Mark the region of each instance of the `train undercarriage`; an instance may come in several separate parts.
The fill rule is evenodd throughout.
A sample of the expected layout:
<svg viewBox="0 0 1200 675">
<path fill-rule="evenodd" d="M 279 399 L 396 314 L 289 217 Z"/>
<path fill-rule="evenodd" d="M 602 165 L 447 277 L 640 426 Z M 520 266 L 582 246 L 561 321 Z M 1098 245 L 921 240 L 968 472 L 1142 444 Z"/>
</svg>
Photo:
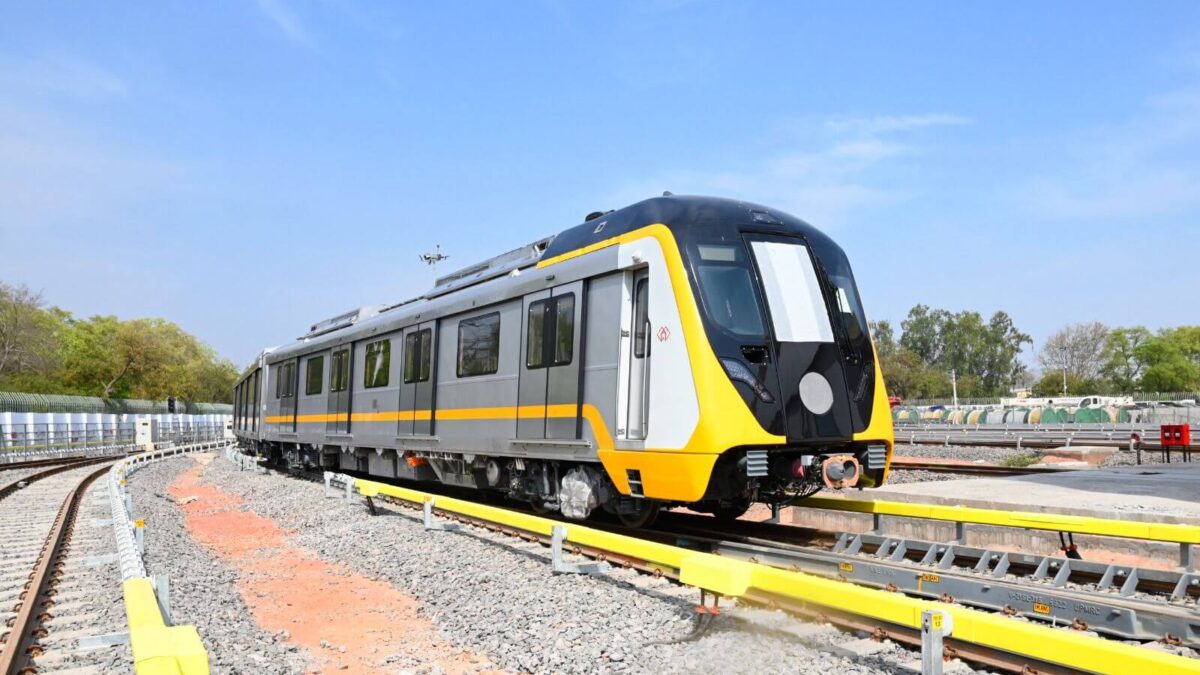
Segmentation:
<svg viewBox="0 0 1200 675">
<path fill-rule="evenodd" d="M 292 469 L 346 471 L 376 478 L 435 483 L 479 490 L 527 504 L 538 513 L 558 512 L 570 519 L 585 520 L 602 511 L 630 527 L 650 526 L 662 509 L 681 506 L 728 520 L 739 518 L 757 501 L 776 508 L 812 495 L 822 490 L 881 484 L 887 446 L 872 446 L 854 451 L 825 451 L 812 448 L 776 451 L 736 449 L 723 454 L 715 464 L 704 497 L 698 502 L 682 503 L 621 494 L 599 462 L 573 462 L 532 458 L 496 457 L 447 452 L 419 452 L 271 442 L 243 443 L 241 447 L 281 467 Z"/>
</svg>

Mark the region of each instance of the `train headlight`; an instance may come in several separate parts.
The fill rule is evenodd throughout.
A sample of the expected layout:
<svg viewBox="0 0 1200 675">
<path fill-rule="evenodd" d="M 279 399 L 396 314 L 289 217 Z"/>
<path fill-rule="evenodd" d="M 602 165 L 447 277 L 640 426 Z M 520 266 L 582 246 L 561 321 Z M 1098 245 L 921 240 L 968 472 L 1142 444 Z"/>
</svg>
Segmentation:
<svg viewBox="0 0 1200 675">
<path fill-rule="evenodd" d="M 762 401 L 769 403 L 774 402 L 774 398 L 747 366 L 735 359 L 720 359 L 721 362 L 730 378 L 735 381 L 741 382 L 749 386 Z"/>
</svg>

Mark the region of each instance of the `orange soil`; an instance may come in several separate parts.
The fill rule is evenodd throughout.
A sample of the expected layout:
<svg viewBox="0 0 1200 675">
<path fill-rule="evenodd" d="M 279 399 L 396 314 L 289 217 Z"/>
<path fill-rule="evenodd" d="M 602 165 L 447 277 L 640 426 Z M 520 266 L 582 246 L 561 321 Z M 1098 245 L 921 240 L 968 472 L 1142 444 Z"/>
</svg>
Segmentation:
<svg viewBox="0 0 1200 675">
<path fill-rule="evenodd" d="M 305 549 L 290 544 L 286 533 L 274 521 L 240 509 L 242 500 L 201 479 L 201 473 L 212 456 L 197 456 L 200 465 L 180 475 L 168 490 L 177 502 L 186 497 L 197 497 L 182 506 L 186 527 L 193 539 L 207 547 L 238 573 L 237 588 L 257 623 L 268 631 L 289 631 L 288 642 L 307 650 L 314 672 L 371 673 L 419 665 L 437 665 L 450 674 L 496 670 L 484 656 L 459 650 L 439 639 L 431 622 L 417 614 L 418 602 L 387 583 L 366 578 L 343 566 L 324 562 Z M 389 666 L 383 660 L 397 654 L 400 661 Z"/>
</svg>

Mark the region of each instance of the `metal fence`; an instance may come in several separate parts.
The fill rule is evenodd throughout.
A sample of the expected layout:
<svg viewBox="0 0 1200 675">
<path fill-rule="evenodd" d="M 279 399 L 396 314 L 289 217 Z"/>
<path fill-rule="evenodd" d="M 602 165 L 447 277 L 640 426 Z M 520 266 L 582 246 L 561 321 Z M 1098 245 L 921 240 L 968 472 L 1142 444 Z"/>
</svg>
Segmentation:
<svg viewBox="0 0 1200 675">
<path fill-rule="evenodd" d="M 1111 394 L 1116 397 L 1129 396 L 1136 403 L 1167 401 L 1178 401 L 1193 400 L 1200 401 L 1200 392 L 1188 392 L 1136 392 L 1124 394 Z M 907 407 L 950 406 L 955 404 L 954 398 L 941 398 L 904 400 L 903 405 Z M 993 406 L 1001 404 L 1001 397 L 987 397 L 975 398 L 961 397 L 956 401 L 960 407 L 971 406 Z"/>
<path fill-rule="evenodd" d="M 127 445 L 131 446 L 136 443 L 135 422 L 114 423 L 29 423 L 0 425 L 0 452 L 66 451 L 99 447 Z M 154 442 L 195 443 L 219 440 L 225 437 L 226 425 L 217 421 L 174 425 L 156 425 L 149 441 Z"/>
</svg>

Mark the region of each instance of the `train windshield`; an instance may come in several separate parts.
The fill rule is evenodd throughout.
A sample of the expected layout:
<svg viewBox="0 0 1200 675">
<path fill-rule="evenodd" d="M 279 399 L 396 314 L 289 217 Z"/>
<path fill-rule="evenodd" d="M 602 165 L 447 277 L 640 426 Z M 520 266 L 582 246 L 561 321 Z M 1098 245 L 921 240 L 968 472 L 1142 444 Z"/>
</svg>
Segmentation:
<svg viewBox="0 0 1200 675">
<path fill-rule="evenodd" d="M 697 244 L 694 268 L 703 305 L 708 318 L 721 329 L 743 340 L 763 339 L 765 335 L 762 313 L 754 286 L 754 280 L 744 246 L 738 244 Z"/>
<path fill-rule="evenodd" d="M 834 335 L 819 279 L 807 246 L 797 243 L 773 241 L 752 241 L 751 245 L 763 283 L 763 289 L 770 310 L 773 329 L 777 340 L 784 342 L 834 342 Z"/>
<path fill-rule="evenodd" d="M 814 241 L 814 250 L 836 295 L 837 313 L 841 323 L 840 327 L 848 338 L 855 343 L 867 336 L 867 324 L 848 260 L 840 249 L 825 247 Z"/>
</svg>

